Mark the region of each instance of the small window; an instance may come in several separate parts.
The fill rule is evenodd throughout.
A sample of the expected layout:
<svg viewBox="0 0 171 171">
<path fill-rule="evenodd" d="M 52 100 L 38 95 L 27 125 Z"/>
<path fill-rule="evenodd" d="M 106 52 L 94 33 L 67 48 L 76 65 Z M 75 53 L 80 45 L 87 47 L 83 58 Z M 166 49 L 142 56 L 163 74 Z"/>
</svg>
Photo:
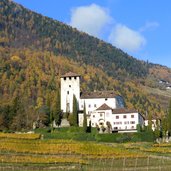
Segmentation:
<svg viewBox="0 0 171 171">
<path fill-rule="evenodd" d="M 93 115 L 93 118 L 95 118 L 95 115 Z"/>
<path fill-rule="evenodd" d="M 123 118 L 127 118 L 127 116 L 125 115 L 123 115 Z"/>
<path fill-rule="evenodd" d="M 100 117 L 104 116 L 102 115 L 104 114 L 100 113 Z"/>
<path fill-rule="evenodd" d="M 68 86 L 71 87 L 71 85 Z"/>
<path fill-rule="evenodd" d="M 94 126 L 94 123 L 92 123 L 92 126 Z"/>
<path fill-rule="evenodd" d="M 105 98 L 105 102 L 106 101 L 109 99 Z"/>
<path fill-rule="evenodd" d="M 91 107 L 90 103 L 88 107 L 91 108 Z"/>
<path fill-rule="evenodd" d="M 84 108 L 84 105 L 81 105 L 81 108 Z"/>
<path fill-rule="evenodd" d="M 69 95 L 69 91 L 67 91 L 68 96 Z"/>
<path fill-rule="evenodd" d="M 116 119 L 119 119 L 119 116 L 116 116 Z"/>
<path fill-rule="evenodd" d="M 69 80 L 71 80 L 71 77 L 69 77 Z"/>
<path fill-rule="evenodd" d="M 119 127 L 114 127 L 115 130 L 119 129 L 117 128 Z"/>
<path fill-rule="evenodd" d="M 135 121 L 130 121 L 131 124 L 135 124 Z"/>
<path fill-rule="evenodd" d="M 64 80 L 66 80 L 66 77 L 64 77 Z"/>
<path fill-rule="evenodd" d="M 75 75 L 74 79 L 76 80 L 77 77 Z"/>
<path fill-rule="evenodd" d="M 134 115 L 131 115 L 131 118 L 134 118 Z"/>
<path fill-rule="evenodd" d="M 94 107 L 97 107 L 96 103 L 95 105 L 94 103 Z"/>
<path fill-rule="evenodd" d="M 131 129 L 134 129 L 134 126 L 131 126 Z"/>
</svg>

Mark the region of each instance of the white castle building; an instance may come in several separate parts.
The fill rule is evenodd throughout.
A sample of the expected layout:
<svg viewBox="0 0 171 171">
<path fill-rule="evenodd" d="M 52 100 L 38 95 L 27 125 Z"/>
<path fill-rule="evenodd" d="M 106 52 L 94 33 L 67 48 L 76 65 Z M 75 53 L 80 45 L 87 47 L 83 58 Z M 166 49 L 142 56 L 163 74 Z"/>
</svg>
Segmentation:
<svg viewBox="0 0 171 171">
<path fill-rule="evenodd" d="M 88 122 L 88 124 L 91 119 L 91 126 L 94 127 L 99 126 L 101 125 L 106 126 L 106 122 L 110 122 L 113 131 L 127 132 L 131 131 L 135 132 L 136 130 L 136 126 L 137 124 L 144 125 L 144 120 L 141 114 L 135 111 L 130 111 L 125 109 L 124 106 L 124 102 L 123 98 L 119 95 L 117 95 L 112 91 L 104 91 L 84 92 L 80 92 L 80 75 L 70 72 L 60 77 L 62 78 L 61 79 L 61 109 L 64 113 L 69 112 L 67 113 L 72 113 L 73 107 L 73 96 L 75 95 L 76 98 L 78 103 L 79 113 L 79 126 L 82 126 L 83 122 L 83 113 L 84 103 L 86 107 L 86 109 Z"/>
</svg>

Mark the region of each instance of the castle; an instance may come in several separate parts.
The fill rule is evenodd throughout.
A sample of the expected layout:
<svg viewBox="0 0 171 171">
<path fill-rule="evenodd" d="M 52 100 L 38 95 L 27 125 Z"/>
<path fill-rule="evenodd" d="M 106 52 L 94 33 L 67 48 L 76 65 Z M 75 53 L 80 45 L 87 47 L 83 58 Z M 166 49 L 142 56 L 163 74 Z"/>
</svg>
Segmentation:
<svg viewBox="0 0 171 171">
<path fill-rule="evenodd" d="M 138 124 L 142 126 L 144 125 L 144 119 L 142 115 L 138 112 L 135 110 L 129 110 L 124 108 L 124 102 L 123 98 L 119 95 L 117 95 L 112 91 L 104 91 L 84 92 L 80 92 L 80 75 L 70 72 L 66 74 L 61 76 L 61 110 L 65 113 L 72 113 L 73 105 L 73 96 L 75 95 L 76 98 L 78 103 L 79 112 L 78 117 L 79 115 L 79 126 L 83 126 L 83 112 L 84 104 L 85 104 L 87 115 L 88 124 L 90 120 L 91 122 L 91 126 L 94 127 L 101 126 L 106 127 L 110 123 L 112 131 L 113 132 L 136 132 L 137 130 L 137 126 Z"/>
</svg>

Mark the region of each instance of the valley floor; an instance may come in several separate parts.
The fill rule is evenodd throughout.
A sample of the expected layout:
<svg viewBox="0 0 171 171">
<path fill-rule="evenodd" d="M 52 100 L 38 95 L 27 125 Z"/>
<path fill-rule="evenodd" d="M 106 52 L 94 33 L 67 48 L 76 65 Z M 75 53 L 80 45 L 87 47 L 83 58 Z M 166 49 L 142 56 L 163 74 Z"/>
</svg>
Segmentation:
<svg viewBox="0 0 171 171">
<path fill-rule="evenodd" d="M 47 170 L 88 170 L 86 171 L 95 170 L 99 171 L 101 170 L 105 171 L 124 170 L 135 170 L 133 171 L 146 170 L 150 171 L 153 170 L 171 170 L 171 144 L 156 144 L 144 142 L 128 143 L 102 143 L 90 141 L 79 141 L 59 139 L 44 139 L 42 140 L 38 138 L 40 136 L 33 134 L 28 135 L 26 134 L 12 134 L 5 137 L 6 134 L 0 134 L 0 170 Z"/>
</svg>

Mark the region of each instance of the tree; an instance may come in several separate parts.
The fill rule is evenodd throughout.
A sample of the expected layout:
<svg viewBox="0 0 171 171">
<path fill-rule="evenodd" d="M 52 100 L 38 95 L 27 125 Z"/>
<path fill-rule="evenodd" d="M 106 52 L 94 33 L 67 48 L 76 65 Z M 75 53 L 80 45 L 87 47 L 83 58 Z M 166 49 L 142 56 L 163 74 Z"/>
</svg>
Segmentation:
<svg viewBox="0 0 171 171">
<path fill-rule="evenodd" d="M 83 131 L 86 132 L 87 132 L 87 121 L 86 110 L 86 106 L 84 101 L 84 106 L 83 117 L 84 115 L 83 120 Z"/>
<path fill-rule="evenodd" d="M 74 94 L 73 96 L 73 124 L 74 126 L 78 126 L 78 105 L 77 100 Z"/>
<path fill-rule="evenodd" d="M 160 122 L 160 120 L 158 118 L 156 121 L 156 127 L 154 132 L 155 138 L 159 138 L 161 135 Z"/>
<path fill-rule="evenodd" d="M 112 126 L 110 122 L 108 121 L 106 122 L 107 128 L 107 133 L 111 133 L 112 129 Z"/>
<path fill-rule="evenodd" d="M 168 119 L 168 131 L 171 136 L 171 100 L 170 100 L 168 112 L 168 116 L 167 121 Z"/>
<path fill-rule="evenodd" d="M 70 112 L 69 118 L 69 122 L 71 126 L 78 126 L 78 107 L 77 100 L 74 94 L 73 96 L 73 110 L 71 114 Z"/>
<path fill-rule="evenodd" d="M 60 126 L 59 125 L 61 124 L 62 114 L 60 100 L 60 95 L 59 90 L 58 88 L 56 95 L 55 99 L 54 97 L 53 108 L 53 115 L 56 125 Z"/>
</svg>

